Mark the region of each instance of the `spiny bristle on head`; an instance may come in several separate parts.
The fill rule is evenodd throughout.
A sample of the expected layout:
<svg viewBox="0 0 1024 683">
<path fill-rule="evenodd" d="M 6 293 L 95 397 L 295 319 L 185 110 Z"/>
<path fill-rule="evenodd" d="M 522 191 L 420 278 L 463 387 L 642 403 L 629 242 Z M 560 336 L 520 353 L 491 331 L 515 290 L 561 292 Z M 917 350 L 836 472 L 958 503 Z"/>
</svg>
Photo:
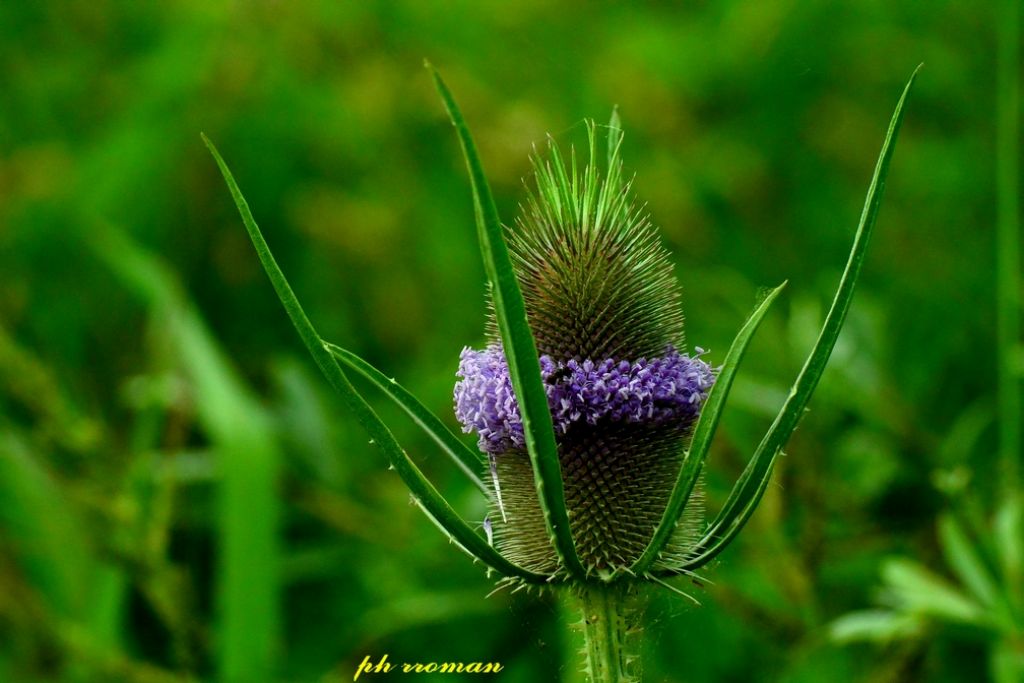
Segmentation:
<svg viewBox="0 0 1024 683">
<path fill-rule="evenodd" d="M 618 136 L 613 139 L 605 178 L 598 171 L 596 126 L 588 123 L 589 161 L 580 171 L 574 150 L 567 169 L 557 146 L 552 141 L 548 158 L 534 155 L 535 188 L 529 194 L 522 214 L 506 235 L 539 353 L 555 360 L 620 358 L 629 359 L 658 356 L 669 346 L 684 347 L 683 319 L 679 289 L 667 254 L 644 209 L 636 205 L 631 194 L 631 183 L 623 182 Z"/>
</svg>

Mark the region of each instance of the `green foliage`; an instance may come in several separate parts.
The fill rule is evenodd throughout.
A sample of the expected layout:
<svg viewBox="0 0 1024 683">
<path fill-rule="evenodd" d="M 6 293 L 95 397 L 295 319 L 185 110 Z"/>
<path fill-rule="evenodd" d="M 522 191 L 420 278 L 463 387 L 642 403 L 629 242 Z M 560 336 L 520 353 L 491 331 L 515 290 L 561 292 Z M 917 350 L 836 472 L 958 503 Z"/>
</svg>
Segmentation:
<svg viewBox="0 0 1024 683">
<path fill-rule="evenodd" d="M 1024 630 L 1024 605 L 1014 587 L 1021 583 L 1020 565 L 1015 563 L 1020 549 L 1023 518 L 1020 500 L 1013 498 L 999 508 L 990 526 L 980 529 L 978 536 L 970 535 L 954 514 L 946 514 L 939 519 L 938 528 L 941 547 L 947 564 L 957 583 L 953 584 L 918 562 L 895 557 L 883 565 L 881 598 L 888 608 L 847 614 L 830 625 L 830 636 L 841 642 L 864 640 L 888 643 L 902 639 L 921 639 L 931 632 L 945 628 L 964 628 L 990 645 L 990 669 L 994 680 L 1000 682 L 1018 680 L 1024 669 L 1016 652 Z M 1012 536 L 997 532 L 999 525 L 1012 529 Z M 997 543 L 986 542 L 988 537 L 996 537 Z"/>
<path fill-rule="evenodd" d="M 424 512 L 451 540 L 465 551 L 506 575 L 537 582 L 544 578 L 516 566 L 506 560 L 499 554 L 461 518 L 428 480 L 395 439 L 391 432 L 351 384 L 342 371 L 328 345 L 317 333 L 310 322 L 271 253 L 230 171 L 212 143 L 204 135 L 204 140 L 222 173 L 258 255 L 282 303 L 308 350 L 332 386 L 342 397 L 371 438 L 371 444 L 377 444 L 389 459 L 390 467 L 398 473 L 413 495 L 413 500 Z"/>
<path fill-rule="evenodd" d="M 906 100 L 917 74 L 916 69 L 903 91 L 891 119 L 868 190 L 862 215 L 842 278 L 815 344 L 807 358 L 782 407 L 751 459 L 722 510 L 683 564 L 684 569 L 697 569 L 713 559 L 734 539 L 754 511 L 764 492 L 775 460 L 796 428 L 824 371 L 850 307 L 854 291 L 866 254 L 867 245 L 876 221 L 897 135 L 902 122 Z M 712 425 L 718 416 L 711 416 Z"/>
<path fill-rule="evenodd" d="M 998 8 L 999 74 L 997 129 L 999 152 L 997 156 L 996 355 L 998 361 L 997 414 L 1000 487 L 1000 501 L 989 521 L 979 514 L 978 500 L 968 495 L 962 469 L 941 477 L 940 484 L 952 497 L 953 510 L 938 517 L 937 534 L 946 567 L 959 583 L 953 586 L 921 564 L 905 558 L 890 559 L 882 568 L 883 596 L 888 609 L 846 614 L 831 625 L 831 635 L 836 641 L 870 640 L 887 642 L 899 639 L 919 642 L 927 632 L 964 628 L 987 643 L 989 676 L 997 683 L 1008 683 L 1024 679 L 1024 566 L 1021 561 L 1024 538 L 1024 509 L 1021 502 L 1020 381 L 1014 359 L 1020 344 L 1019 161 L 1019 10 L 1016 2 L 1002 2 Z M 976 439 L 952 438 L 963 431 L 976 432 L 979 412 L 965 409 L 944 448 L 966 459 L 975 451 Z"/>
<path fill-rule="evenodd" d="M 541 377 L 537 347 L 528 323 L 523 294 L 520 289 L 488 182 L 465 121 L 449 90 L 435 70 L 427 64 L 459 138 L 471 181 L 478 239 L 489 284 L 498 329 L 505 351 L 514 390 L 518 400 L 527 449 L 532 467 L 537 497 L 548 534 L 560 564 L 578 581 L 586 578 L 587 571 L 581 563 L 575 547 L 567 511 L 561 470 L 552 422 Z"/>
<path fill-rule="evenodd" d="M 531 190 L 514 229 L 506 231 L 510 255 L 522 293 L 529 326 L 539 352 L 563 363 L 571 359 L 634 359 L 662 356 L 670 345 L 683 348 L 683 314 L 678 283 L 658 234 L 622 179 L 621 125 L 615 118 L 608 130 L 608 164 L 600 170 L 596 124 L 587 122 L 587 158 L 580 163 L 573 148 L 568 164 L 552 141 L 548 155 L 533 157 L 536 190 Z M 558 449 L 571 535 L 586 573 L 607 579 L 628 568 L 645 548 L 648 536 L 661 517 L 674 474 L 679 465 L 684 435 L 674 428 L 614 427 L 573 431 L 558 438 Z M 543 536 L 535 497 L 531 495 L 532 469 L 520 455 L 509 453 L 499 458 L 498 477 L 511 503 L 497 511 L 495 537 L 500 547 L 529 566 L 552 567 L 556 558 L 537 541 Z"/>
<path fill-rule="evenodd" d="M 218 673 L 224 681 L 261 683 L 277 678 L 277 645 L 281 624 L 278 538 L 280 510 L 276 487 L 281 454 L 267 416 L 195 311 L 182 298 L 180 287 L 165 265 L 113 228 L 95 225 L 89 238 L 91 246 L 128 288 L 149 308 L 160 333 L 193 387 L 198 421 L 210 439 L 213 461 L 219 472 L 218 539 L 224 551 L 218 559 L 217 608 L 220 616 Z"/>
<path fill-rule="evenodd" d="M 351 369 L 359 373 L 387 395 L 407 413 L 463 471 L 466 475 L 481 491 L 487 492 L 477 473 L 482 463 L 482 454 L 471 449 L 446 427 L 441 420 L 427 409 L 422 403 L 406 390 L 393 378 L 389 378 L 361 358 L 333 344 L 325 343 L 326 347 L 334 357 Z"/>
<path fill-rule="evenodd" d="M 697 482 L 740 363 L 755 332 L 772 303 L 784 287 L 785 283 L 770 292 L 760 303 L 741 328 L 731 346 L 719 371 L 715 384 L 710 391 L 697 423 L 661 520 L 654 532 L 647 547 L 631 568 L 633 572 L 641 575 L 647 572 L 671 538 L 677 524 L 691 498 Z M 671 559 L 678 563 L 691 548 L 682 548 L 683 557 Z"/>
<path fill-rule="evenodd" d="M 969 627 L 913 622 L 921 637 L 895 639 L 885 646 L 839 646 L 823 636 L 836 617 L 872 605 L 886 557 L 910 558 L 974 603 L 971 592 L 945 560 L 936 526 L 951 481 L 970 490 L 959 522 L 993 580 L 1020 563 L 1020 534 L 1002 505 L 974 512 L 1010 479 L 1001 475 L 997 388 L 1019 382 L 1019 347 L 996 320 L 1014 320 L 1005 294 L 996 317 L 996 226 L 995 158 L 1017 159 L 998 138 L 991 104 L 1009 96 L 1015 64 L 997 65 L 996 32 L 1014 29 L 996 10 L 1017 3 L 788 2 L 614 5 L 558 13 L 541 3 L 487 4 L 458 1 L 442 12 L 414 3 L 200 3 L 5 3 L 0 8 L 0 319 L 0 681 L 214 681 L 225 653 L 223 452 L 200 388 L 211 364 L 186 365 L 169 322 L 90 245 L 97 217 L 163 265 L 134 279 L 145 288 L 171 274 L 179 302 L 214 343 L 277 455 L 274 499 L 237 512 L 263 524 L 276 516 L 275 570 L 246 554 L 277 597 L 257 604 L 277 610 L 273 665 L 279 681 L 343 681 L 367 653 L 409 659 L 501 659 L 507 682 L 571 680 L 577 657 L 559 629 L 570 619 L 544 598 L 492 591 L 494 582 L 429 527 L 400 479 L 387 470 L 340 398 L 330 393 L 269 288 L 197 132 L 219 142 L 319 335 L 394 376 L 451 430 L 451 390 L 459 348 L 482 344 L 488 296 L 472 232 L 465 168 L 420 62 L 427 55 L 443 70 L 476 132 L 500 215 L 514 217 L 531 149 L 549 130 L 562 149 L 585 144 L 584 118 L 601 118 L 617 102 L 629 128 L 621 147 L 683 287 L 688 339 L 721 364 L 759 286 L 791 281 L 747 351 L 704 470 L 703 492 L 711 511 L 722 508 L 820 331 L 883 129 L 881 118 L 912 65 L 925 61 L 855 300 L 814 398 L 745 531 L 715 563 L 697 610 L 659 588 L 649 612 L 644 674 L 651 681 L 976 681 L 1012 665 L 1019 652 Z M 488 514 L 477 489 L 402 408 L 375 390 L 365 394 L 416 463 L 471 526 Z M 66 620 L 49 609 L 84 581 Z M 1014 133 L 1016 116 L 1003 106 L 1004 135 Z"/>
</svg>

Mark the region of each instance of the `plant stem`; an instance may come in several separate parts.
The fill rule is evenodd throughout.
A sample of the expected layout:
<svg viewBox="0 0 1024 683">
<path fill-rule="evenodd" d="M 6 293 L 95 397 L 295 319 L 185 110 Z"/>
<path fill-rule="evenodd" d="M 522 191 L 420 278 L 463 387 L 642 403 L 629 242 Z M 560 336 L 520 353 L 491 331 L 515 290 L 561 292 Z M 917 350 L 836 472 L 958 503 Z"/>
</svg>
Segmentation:
<svg viewBox="0 0 1024 683">
<path fill-rule="evenodd" d="M 1020 380 L 1019 375 L 1020 323 L 1019 178 L 1019 28 L 1018 0 L 1005 0 L 1000 4 L 998 38 L 997 149 L 997 287 L 999 438 L 1003 479 L 1007 491 L 1014 492 L 1021 484 Z"/>
<path fill-rule="evenodd" d="M 585 643 L 583 651 L 586 668 L 591 683 L 639 683 L 641 670 L 640 653 L 641 636 L 639 598 L 636 587 L 620 584 L 589 584 L 579 588 L 579 603 L 582 614 L 581 626 Z"/>
</svg>

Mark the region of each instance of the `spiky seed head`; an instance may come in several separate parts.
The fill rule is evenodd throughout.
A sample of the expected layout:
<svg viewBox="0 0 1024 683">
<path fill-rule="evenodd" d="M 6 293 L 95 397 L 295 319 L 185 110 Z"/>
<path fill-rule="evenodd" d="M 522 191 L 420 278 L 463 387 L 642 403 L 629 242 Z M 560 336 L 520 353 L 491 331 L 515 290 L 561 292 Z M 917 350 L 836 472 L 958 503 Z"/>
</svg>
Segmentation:
<svg viewBox="0 0 1024 683">
<path fill-rule="evenodd" d="M 576 359 L 636 359 L 660 356 L 668 346 L 683 348 L 685 340 L 680 292 L 668 257 L 646 213 L 632 198 L 630 182 L 623 182 L 617 136 L 609 160 L 606 176 L 602 178 L 597 167 L 596 130 L 592 122 L 588 125 L 589 163 L 580 171 L 574 149 L 567 169 L 557 146 L 551 141 L 547 158 L 536 153 L 533 159 L 536 185 L 530 192 L 515 227 L 506 234 L 539 353 L 561 361 Z M 491 334 L 497 338 L 492 316 Z"/>
<path fill-rule="evenodd" d="M 619 150 L 620 134 L 611 135 L 606 173 L 598 170 L 596 126 L 588 124 L 589 160 L 581 169 L 573 150 L 567 165 L 553 142 L 547 154 L 533 157 L 535 183 L 513 227 L 507 230 L 507 242 L 525 302 L 529 324 L 541 357 L 542 374 L 555 426 L 570 525 L 580 559 L 589 571 L 605 575 L 632 564 L 647 546 L 665 508 L 679 468 L 687 434 L 714 379 L 711 368 L 698 357 L 683 355 L 684 333 L 680 291 L 667 254 L 645 211 L 632 200 L 631 183 L 623 181 Z M 511 560 L 536 572 L 557 573 L 557 554 L 548 541 L 515 398 L 492 313 L 488 327 L 491 343 L 485 351 L 464 350 L 455 392 L 457 414 L 466 431 L 476 431 L 481 448 L 492 456 L 493 537 L 497 548 Z M 700 496 L 693 496 L 668 553 L 694 535 L 700 518 Z"/>
</svg>

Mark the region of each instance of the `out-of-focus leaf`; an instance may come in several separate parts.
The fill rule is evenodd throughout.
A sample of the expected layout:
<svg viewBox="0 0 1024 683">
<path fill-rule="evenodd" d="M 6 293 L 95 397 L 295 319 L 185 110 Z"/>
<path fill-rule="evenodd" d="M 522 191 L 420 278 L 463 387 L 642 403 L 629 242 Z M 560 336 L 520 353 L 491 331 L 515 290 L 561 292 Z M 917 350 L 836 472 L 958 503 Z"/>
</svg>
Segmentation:
<svg viewBox="0 0 1024 683">
<path fill-rule="evenodd" d="M 270 680 L 276 667 L 276 644 L 281 627 L 278 564 L 278 525 L 280 502 L 277 495 L 277 476 L 281 455 L 267 415 L 217 343 L 197 311 L 188 302 L 172 271 L 114 227 L 97 225 L 91 236 L 91 245 L 97 253 L 151 309 L 193 387 L 198 417 L 213 443 L 220 474 L 219 519 L 220 543 L 218 600 L 221 618 L 220 639 L 220 675 L 229 683 L 263 683 Z"/>
<path fill-rule="evenodd" d="M 938 523 L 939 536 L 944 554 L 950 567 L 971 593 L 977 602 L 1001 618 L 1009 621 L 1010 617 L 1006 612 L 1006 606 L 999 587 L 993 578 L 989 570 L 961 526 L 952 515 L 942 515 Z"/>
<path fill-rule="evenodd" d="M 31 455 L 25 443 L 12 432 L 0 434 L 0 530 L 13 546 L 23 570 L 55 615 L 65 618 L 83 618 L 87 610 L 95 568 L 85 543 L 77 511 L 67 503 L 66 495 L 52 478 Z"/>
<path fill-rule="evenodd" d="M 986 430 L 990 428 L 995 418 L 995 412 L 990 399 L 986 399 L 977 401 L 963 409 L 957 416 L 939 445 L 938 454 L 938 460 L 947 467 L 960 466 L 970 463 L 970 458 Z"/>
<path fill-rule="evenodd" d="M 895 640 L 921 636 L 924 625 L 920 618 L 910 614 L 890 610 L 876 609 L 849 613 L 833 621 L 828 628 L 828 636 L 836 642 L 845 643 L 860 641 L 891 642 Z"/>
<path fill-rule="evenodd" d="M 1024 508 L 1020 495 L 1007 498 L 997 510 L 994 521 L 994 540 L 998 555 L 1003 582 L 1007 587 L 1013 606 L 1024 619 L 1024 598 L 1022 594 L 1024 579 Z"/>
<path fill-rule="evenodd" d="M 907 559 L 893 559 L 884 564 L 882 572 L 886 600 L 891 601 L 897 610 L 950 622 L 985 628 L 993 625 L 986 611 L 979 604 L 921 565 Z"/>
<path fill-rule="evenodd" d="M 1019 644 L 1010 639 L 1003 639 L 994 646 L 990 653 L 990 669 L 994 683 L 1020 683 L 1024 678 L 1024 653 Z"/>
<path fill-rule="evenodd" d="M 1020 369 L 1018 365 L 1018 352 L 1021 342 L 1021 321 L 1020 172 L 1020 3 L 1016 0 L 1001 0 L 997 8 L 996 169 L 996 245 L 997 381 L 999 448 L 1004 487 L 1008 495 L 1015 495 L 1024 484 L 1022 464 Z"/>
</svg>

